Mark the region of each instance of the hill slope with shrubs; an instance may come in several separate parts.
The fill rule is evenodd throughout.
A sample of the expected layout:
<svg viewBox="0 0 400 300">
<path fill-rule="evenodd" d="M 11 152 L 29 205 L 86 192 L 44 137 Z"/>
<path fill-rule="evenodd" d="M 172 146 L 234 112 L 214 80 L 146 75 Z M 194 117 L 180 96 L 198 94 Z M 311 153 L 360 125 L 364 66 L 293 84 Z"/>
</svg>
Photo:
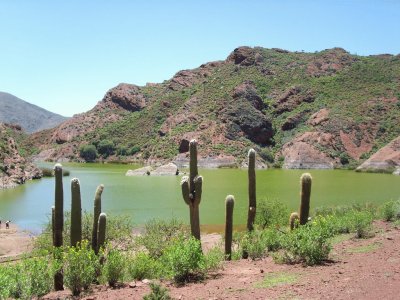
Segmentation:
<svg viewBox="0 0 400 300">
<path fill-rule="evenodd" d="M 340 48 L 335 48 L 313 53 L 293 52 L 277 49 L 238 47 L 225 60 L 206 63 L 195 69 L 179 71 L 170 80 L 140 87 L 132 84 L 121 84 L 109 90 L 103 99 L 90 111 L 75 116 L 53 129 L 34 134 L 30 140 L 40 151 L 37 159 L 58 160 L 113 160 L 153 162 L 174 160 L 178 165 L 187 162 L 188 141 L 195 137 L 199 141 L 200 166 L 223 165 L 240 165 L 236 158 L 243 157 L 249 148 L 253 147 L 259 155 L 258 160 L 273 165 L 288 168 L 316 168 L 355 167 L 400 134 L 400 56 L 388 55 L 363 56 L 353 55 Z"/>
</svg>

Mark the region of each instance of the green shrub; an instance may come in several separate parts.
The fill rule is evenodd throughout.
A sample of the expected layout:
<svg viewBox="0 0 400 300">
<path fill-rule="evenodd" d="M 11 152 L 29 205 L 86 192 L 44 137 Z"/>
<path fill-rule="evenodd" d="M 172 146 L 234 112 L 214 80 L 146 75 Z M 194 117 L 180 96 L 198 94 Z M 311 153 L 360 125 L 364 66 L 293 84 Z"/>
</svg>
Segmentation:
<svg viewBox="0 0 400 300">
<path fill-rule="evenodd" d="M 221 246 L 217 245 L 212 248 L 208 250 L 208 251 L 204 256 L 204 269 L 207 271 L 217 271 L 221 266 L 225 256 Z"/>
<path fill-rule="evenodd" d="M 139 152 L 141 149 L 139 146 L 134 146 L 130 148 L 128 152 L 128 155 L 133 155 Z"/>
<path fill-rule="evenodd" d="M 189 238 L 189 231 L 187 227 L 180 221 L 173 219 L 169 221 L 159 220 L 153 219 L 145 224 L 145 229 L 143 235 L 137 237 L 135 241 L 138 247 L 144 247 L 148 252 L 151 257 L 156 258 L 160 257 L 163 253 L 166 248 L 175 243 L 175 241 L 183 237 Z"/>
<path fill-rule="evenodd" d="M 98 153 L 102 155 L 105 159 L 106 158 L 114 153 L 115 147 L 113 141 L 105 139 L 106 140 L 102 140 L 98 143 L 97 148 Z"/>
<path fill-rule="evenodd" d="M 72 292 L 74 296 L 79 295 L 82 289 L 88 289 L 89 285 L 96 280 L 97 270 L 99 270 L 99 262 L 97 257 L 94 252 L 89 245 L 88 241 L 85 240 L 76 247 L 68 247 L 68 250 L 64 254 L 64 269 L 64 283 Z"/>
<path fill-rule="evenodd" d="M 22 259 L 24 260 L 15 264 L 9 264 L 4 266 L 0 266 L 0 299 L 15 298 L 29 299 L 35 297 L 40 297 L 50 292 L 53 285 L 53 274 L 51 264 L 51 260 L 49 263 L 47 255 L 42 257 Z"/>
<path fill-rule="evenodd" d="M 200 241 L 192 237 L 189 238 L 181 238 L 165 249 L 161 259 L 163 266 L 163 271 L 166 277 L 171 278 L 177 283 L 183 283 L 195 279 L 204 278 L 205 260 L 202 251 Z"/>
<path fill-rule="evenodd" d="M 150 283 L 151 293 L 143 297 L 144 300 L 170 300 L 173 299 L 169 296 L 167 288 L 163 287 L 159 284 L 155 283 Z"/>
<path fill-rule="evenodd" d="M 88 162 L 92 162 L 96 159 L 98 155 L 97 150 L 95 146 L 90 144 L 91 145 L 82 145 L 79 150 L 80 152 L 80 157 L 84 159 L 84 160 Z"/>
<path fill-rule="evenodd" d="M 287 225 L 287 221 L 289 213 L 288 212 L 288 208 L 283 203 L 278 201 L 274 199 L 271 200 L 267 199 L 263 199 L 257 203 L 256 218 L 255 223 L 263 229 L 269 227 L 277 227 Z"/>
<path fill-rule="evenodd" d="M 355 233 L 355 237 L 358 238 L 365 238 L 370 237 L 371 233 L 370 234 L 372 227 L 373 216 L 370 212 L 366 211 L 355 211 L 352 216 L 352 220 L 353 224 L 352 229 Z"/>
<path fill-rule="evenodd" d="M 400 201 L 395 201 L 391 200 L 393 201 L 389 201 L 383 204 L 381 208 L 381 213 L 383 220 L 388 221 L 392 221 L 397 218 L 398 215 L 400 211 Z"/>
<path fill-rule="evenodd" d="M 134 256 L 128 259 L 128 273 L 130 278 L 138 280 L 146 279 L 150 279 L 157 278 L 160 272 L 161 268 L 160 262 L 153 258 L 148 254 L 144 252 L 137 252 Z"/>
<path fill-rule="evenodd" d="M 109 243 L 106 247 L 104 255 L 105 259 L 104 264 L 102 270 L 102 274 L 110 286 L 113 287 L 119 282 L 122 282 L 124 278 L 126 266 L 126 258 L 122 251 L 112 248 Z"/>
<path fill-rule="evenodd" d="M 320 218 L 312 222 L 309 222 L 305 225 L 299 227 L 283 236 L 282 241 L 282 245 L 283 251 L 273 257 L 278 261 L 288 263 L 302 262 L 307 265 L 312 265 L 319 264 L 328 258 L 331 248 L 330 238 L 334 235 L 325 218 Z"/>
</svg>

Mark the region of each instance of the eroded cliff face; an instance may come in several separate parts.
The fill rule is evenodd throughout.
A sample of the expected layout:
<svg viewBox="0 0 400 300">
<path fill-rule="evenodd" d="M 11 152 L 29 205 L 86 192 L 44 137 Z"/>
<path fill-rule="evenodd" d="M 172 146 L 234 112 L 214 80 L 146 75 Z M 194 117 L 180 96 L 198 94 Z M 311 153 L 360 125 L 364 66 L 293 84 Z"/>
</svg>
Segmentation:
<svg viewBox="0 0 400 300">
<path fill-rule="evenodd" d="M 11 188 L 24 183 L 28 180 L 41 178 L 42 174 L 41 170 L 36 167 L 20 155 L 17 143 L 16 142 L 14 136 L 21 134 L 21 127 L 0 123 L 0 189 Z"/>
</svg>

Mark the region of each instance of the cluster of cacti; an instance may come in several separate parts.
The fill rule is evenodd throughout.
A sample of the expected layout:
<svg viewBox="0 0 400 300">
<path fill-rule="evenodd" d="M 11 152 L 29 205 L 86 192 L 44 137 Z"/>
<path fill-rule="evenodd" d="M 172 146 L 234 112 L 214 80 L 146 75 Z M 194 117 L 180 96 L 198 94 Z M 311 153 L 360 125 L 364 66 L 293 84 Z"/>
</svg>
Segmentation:
<svg viewBox="0 0 400 300">
<path fill-rule="evenodd" d="M 59 248 L 57 247 L 62 247 L 63 243 L 63 226 L 64 222 L 63 201 L 63 195 L 62 168 L 61 164 L 56 164 L 54 168 L 55 180 L 55 204 L 53 209 L 52 207 L 52 217 L 53 225 L 52 223 L 53 233 L 53 246 Z M 62 270 L 55 271 L 54 280 L 54 287 L 56 291 L 63 290 L 63 277 Z M 59 251 L 55 251 L 55 255 L 59 255 Z M 55 258 L 58 259 L 58 257 Z"/>
<path fill-rule="evenodd" d="M 64 223 L 63 200 L 62 164 L 56 164 L 54 168 L 55 180 L 55 204 L 52 208 L 52 225 L 53 247 L 62 247 L 63 243 L 63 227 Z M 71 180 L 71 218 L 70 239 L 72 247 L 76 247 L 82 240 L 82 210 L 81 201 L 80 182 L 76 177 Z M 97 254 L 100 248 L 104 245 L 106 229 L 106 213 L 101 213 L 101 195 L 105 186 L 101 185 L 96 190 L 94 202 L 94 217 L 92 237 L 92 248 L 95 252 Z M 62 270 L 58 270 L 54 276 L 54 286 L 55 290 L 63 290 L 63 277 Z M 55 255 L 59 255 L 60 251 L 55 251 Z"/>
<path fill-rule="evenodd" d="M 300 179 L 301 179 L 301 197 L 299 214 L 295 212 L 290 215 L 289 221 L 290 225 L 290 229 L 292 230 L 297 226 L 297 222 L 301 225 L 303 225 L 307 223 L 309 217 L 310 201 L 311 192 L 312 178 L 310 174 L 308 173 L 303 173 Z"/>
<path fill-rule="evenodd" d="M 230 195 L 229 194 L 226 198 L 225 202 L 226 210 L 225 231 L 225 256 L 226 260 L 231 260 L 232 246 L 233 221 L 233 215 L 234 203 L 235 201 L 234 196 Z"/>
<path fill-rule="evenodd" d="M 192 236 L 199 240 L 200 240 L 200 230 L 199 209 L 199 205 L 201 201 L 202 189 L 202 185 L 203 177 L 198 175 L 197 158 L 197 144 L 196 140 L 191 140 L 189 144 L 190 158 L 190 172 L 189 177 L 185 176 L 182 178 L 181 185 L 183 198 L 186 204 L 189 206 L 191 231 Z"/>
</svg>

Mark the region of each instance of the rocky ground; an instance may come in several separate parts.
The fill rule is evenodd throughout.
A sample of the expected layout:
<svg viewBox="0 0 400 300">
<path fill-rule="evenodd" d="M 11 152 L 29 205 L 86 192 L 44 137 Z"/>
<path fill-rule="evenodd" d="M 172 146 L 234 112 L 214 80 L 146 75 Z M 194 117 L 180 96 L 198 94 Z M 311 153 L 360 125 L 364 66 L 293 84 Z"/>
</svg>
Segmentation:
<svg viewBox="0 0 400 300">
<path fill-rule="evenodd" d="M 168 282 L 163 282 L 174 299 L 399 299 L 400 289 L 400 228 L 389 223 L 379 221 L 375 224 L 374 237 L 367 239 L 354 239 L 350 236 L 342 236 L 336 241 L 329 260 L 322 266 L 305 267 L 301 265 L 282 265 L 274 263 L 271 257 L 256 261 L 244 260 L 229 262 L 225 262 L 221 270 L 211 275 L 201 283 L 191 283 L 181 287 L 177 287 Z M 133 282 L 114 289 L 104 286 L 95 286 L 90 293 L 81 297 L 83 299 L 142 299 L 143 295 L 149 293 L 148 282 Z M 0 234 L 0 251 L 4 251 L 5 244 L 10 246 L 6 255 L 16 254 L 26 251 L 30 237 L 26 236 L 23 243 L 20 239 L 20 234 L 13 225 L 9 231 L 1 227 Z M 58 299 L 72 299 L 71 293 L 67 290 L 60 292 L 53 292 L 47 295 L 43 299 L 53 300 Z M 208 246 L 220 240 L 218 234 L 203 236 L 203 243 Z"/>
</svg>

